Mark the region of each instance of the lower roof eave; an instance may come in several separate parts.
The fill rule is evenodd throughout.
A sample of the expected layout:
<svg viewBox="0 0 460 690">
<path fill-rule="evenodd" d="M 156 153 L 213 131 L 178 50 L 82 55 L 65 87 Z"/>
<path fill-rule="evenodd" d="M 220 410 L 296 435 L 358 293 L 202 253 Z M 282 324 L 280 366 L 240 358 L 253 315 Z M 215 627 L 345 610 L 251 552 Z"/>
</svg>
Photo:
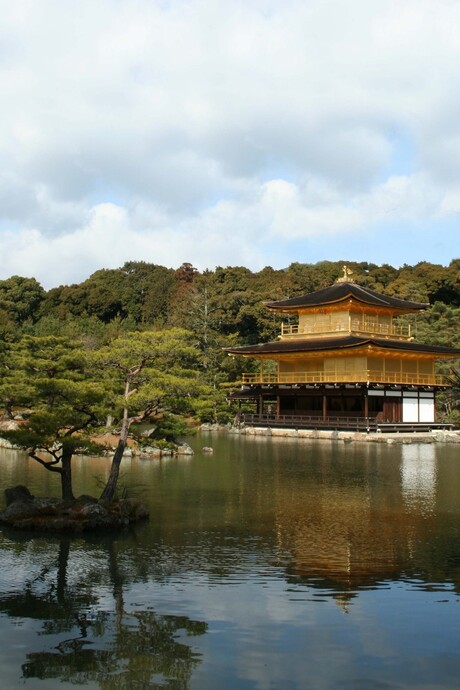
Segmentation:
<svg viewBox="0 0 460 690">
<path fill-rule="evenodd" d="M 343 382 L 335 383 L 297 384 L 284 384 L 280 383 L 264 384 L 244 384 L 241 389 L 229 395 L 227 399 L 232 400 L 253 399 L 261 396 L 295 393 L 293 394 L 306 393 L 331 393 L 338 390 L 345 390 L 350 392 L 357 391 L 365 392 L 368 391 L 390 391 L 394 393 L 411 391 L 426 392 L 433 392 L 448 389 L 449 385 L 413 384 L 402 384 L 376 383 L 361 382 L 352 384 Z"/>
<path fill-rule="evenodd" d="M 280 340 L 253 345 L 223 348 L 228 354 L 248 357 L 274 359 L 284 356 L 289 356 L 301 354 L 326 353 L 330 356 L 336 351 L 341 352 L 348 350 L 356 353 L 370 349 L 377 351 L 393 353 L 410 354 L 417 356 L 424 356 L 436 359 L 454 359 L 460 357 L 460 349 L 441 345 L 427 345 L 411 341 L 389 340 L 376 337 L 363 337 L 350 334 L 328 338 L 322 338 L 294 340 Z"/>
</svg>

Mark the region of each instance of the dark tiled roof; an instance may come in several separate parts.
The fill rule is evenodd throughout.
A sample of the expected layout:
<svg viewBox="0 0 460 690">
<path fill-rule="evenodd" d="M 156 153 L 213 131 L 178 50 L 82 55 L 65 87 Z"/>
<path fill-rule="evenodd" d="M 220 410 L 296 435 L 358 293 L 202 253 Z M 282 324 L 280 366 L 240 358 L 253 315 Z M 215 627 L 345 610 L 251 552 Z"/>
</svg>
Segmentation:
<svg viewBox="0 0 460 690">
<path fill-rule="evenodd" d="M 344 301 L 352 298 L 367 305 L 405 311 L 421 310 L 427 308 L 428 304 L 413 302 L 396 298 L 381 294 L 355 283 L 347 282 L 337 282 L 329 287 L 297 297 L 290 299 L 266 303 L 267 307 L 280 310 L 327 305 Z"/>
<path fill-rule="evenodd" d="M 460 357 L 460 349 L 451 348 L 447 346 L 435 345 L 427 345 L 406 341 L 396 341 L 374 338 L 365 338 L 352 335 L 334 338 L 322 338 L 307 340 L 282 340 L 261 344 L 224 349 L 230 354 L 254 356 L 266 354 L 272 354 L 295 353 L 357 348 L 368 345 L 372 345 L 376 347 L 394 350 L 424 353 L 442 356 Z"/>
</svg>

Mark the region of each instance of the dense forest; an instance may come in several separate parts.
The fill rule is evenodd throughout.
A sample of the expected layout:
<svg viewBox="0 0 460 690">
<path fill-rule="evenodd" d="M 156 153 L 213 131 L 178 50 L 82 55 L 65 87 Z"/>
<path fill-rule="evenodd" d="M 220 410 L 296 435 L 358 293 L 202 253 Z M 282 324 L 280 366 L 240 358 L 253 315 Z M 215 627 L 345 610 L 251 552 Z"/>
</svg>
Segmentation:
<svg viewBox="0 0 460 690">
<path fill-rule="evenodd" d="M 188 412 L 204 421 L 227 421 L 233 416 L 225 401 L 227 390 L 239 377 L 242 366 L 247 371 L 253 364 L 226 356 L 222 348 L 229 345 L 262 342 L 276 337 L 280 331 L 280 317 L 264 307 L 264 302 L 288 298 L 328 286 L 342 275 L 343 262 L 322 261 L 314 264 L 294 263 L 282 271 L 267 267 L 255 273 L 244 267 L 219 267 L 201 272 L 186 262 L 176 270 L 144 262 L 128 262 L 120 268 L 99 270 L 82 283 L 57 287 L 47 291 L 33 278 L 14 276 L 0 282 L 0 341 L 4 366 L 8 364 L 7 352 L 15 349 L 24 338 L 59 338 L 80 343 L 85 350 L 95 351 L 108 346 L 115 340 L 134 332 L 159 332 L 175 328 L 185 329 L 198 355 L 195 365 L 207 390 Z M 419 342 L 460 347 L 460 259 L 454 259 L 448 267 L 424 262 L 413 266 L 405 265 L 400 268 L 363 262 L 347 262 L 355 281 L 379 292 L 429 304 L 423 313 L 406 317 L 413 320 Z M 451 399 L 443 402 L 445 413 L 456 415 Z M 8 389 L 4 376 L 0 381 L 0 391 Z M 7 408 L 9 397 L 3 393 L 3 406 Z M 444 364 L 444 373 L 452 366 Z"/>
</svg>

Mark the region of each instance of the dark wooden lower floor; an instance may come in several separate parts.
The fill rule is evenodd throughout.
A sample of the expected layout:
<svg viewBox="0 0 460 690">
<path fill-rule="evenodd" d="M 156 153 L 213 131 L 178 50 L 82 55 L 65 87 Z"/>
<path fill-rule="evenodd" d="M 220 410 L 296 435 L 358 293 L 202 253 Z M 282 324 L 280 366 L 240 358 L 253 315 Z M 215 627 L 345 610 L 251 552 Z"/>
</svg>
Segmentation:
<svg viewBox="0 0 460 690">
<path fill-rule="evenodd" d="M 435 408 L 435 391 L 433 387 L 409 386 L 396 386 L 356 384 L 309 386 L 294 385 L 264 386 L 247 386 L 230 396 L 231 400 L 238 402 L 241 417 L 246 424 L 255 424 L 265 420 L 270 421 L 272 426 L 296 426 L 300 428 L 374 430 L 394 429 L 425 430 L 445 427 L 437 422 Z"/>
<path fill-rule="evenodd" d="M 366 433 L 375 432 L 389 433 L 416 432 L 427 432 L 436 429 L 449 430 L 453 429 L 453 424 L 416 422 L 380 422 L 377 417 L 343 416 L 329 416 L 325 417 L 304 415 L 300 416 L 292 415 L 279 415 L 239 413 L 237 421 L 241 426 L 276 428 L 316 430 L 357 431 Z"/>
</svg>

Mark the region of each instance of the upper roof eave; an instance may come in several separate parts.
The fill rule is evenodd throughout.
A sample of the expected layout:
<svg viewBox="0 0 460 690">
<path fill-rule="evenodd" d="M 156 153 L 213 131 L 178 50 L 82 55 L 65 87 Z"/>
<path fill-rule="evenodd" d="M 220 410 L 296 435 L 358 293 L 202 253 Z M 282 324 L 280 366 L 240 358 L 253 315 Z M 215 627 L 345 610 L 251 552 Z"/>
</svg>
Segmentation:
<svg viewBox="0 0 460 690">
<path fill-rule="evenodd" d="M 311 308 L 335 304 L 353 299 L 367 305 L 402 312 L 408 312 L 419 311 L 427 308 L 430 304 L 409 301 L 381 294 L 352 282 L 338 282 L 328 287 L 290 299 L 264 303 L 268 308 L 283 311 L 298 310 L 302 308 Z"/>
</svg>

